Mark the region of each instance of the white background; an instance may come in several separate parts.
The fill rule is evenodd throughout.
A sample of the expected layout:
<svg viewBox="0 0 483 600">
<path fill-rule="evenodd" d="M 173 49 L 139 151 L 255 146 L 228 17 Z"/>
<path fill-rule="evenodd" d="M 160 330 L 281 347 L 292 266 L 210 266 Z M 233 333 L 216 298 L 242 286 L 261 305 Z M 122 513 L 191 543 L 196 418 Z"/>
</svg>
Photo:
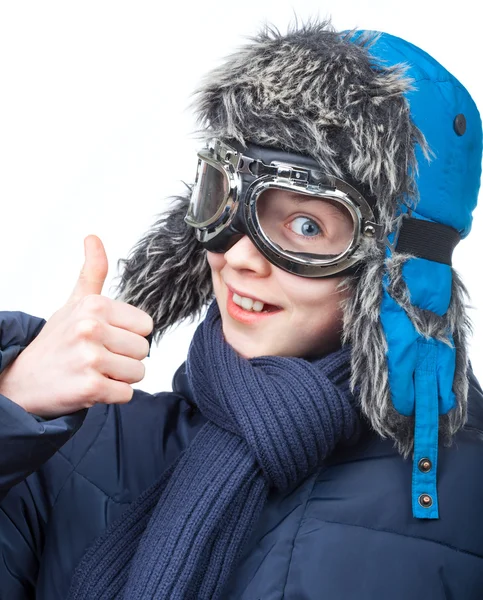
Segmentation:
<svg viewBox="0 0 483 600">
<path fill-rule="evenodd" d="M 441 62 L 469 89 L 478 105 L 483 108 L 483 87 L 481 75 L 481 30 L 478 5 L 472 0 L 447 3 L 435 0 L 365 1 L 253 0 L 196 2 L 192 0 L 162 1 L 49 0 L 0 0 L 0 310 L 20 310 L 47 318 L 67 300 L 83 262 L 83 238 L 92 232 L 102 237 L 111 264 L 104 292 L 112 296 L 118 259 L 124 256 L 163 209 L 164 199 L 184 189 L 181 180 L 192 181 L 196 165 L 193 117 L 187 108 L 191 94 L 202 76 L 267 21 L 284 30 L 295 14 L 300 18 L 331 16 L 337 29 L 356 27 L 388 31 L 420 46 Z M 483 233 L 483 208 L 476 209 L 472 235 L 458 246 L 454 262 L 471 292 L 474 333 L 471 356 L 477 374 L 483 375 L 483 288 L 480 276 Z M 185 357 L 194 327 L 184 325 L 165 338 L 146 361 L 147 375 L 139 387 L 151 392 L 170 389 L 172 374 Z"/>
</svg>

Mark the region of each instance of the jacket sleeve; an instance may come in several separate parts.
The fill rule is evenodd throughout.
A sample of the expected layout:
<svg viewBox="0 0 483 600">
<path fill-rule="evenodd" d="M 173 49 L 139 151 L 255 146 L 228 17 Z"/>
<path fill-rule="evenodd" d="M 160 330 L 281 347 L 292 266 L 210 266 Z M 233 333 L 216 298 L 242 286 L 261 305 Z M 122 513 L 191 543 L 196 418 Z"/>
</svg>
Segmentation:
<svg viewBox="0 0 483 600">
<path fill-rule="evenodd" d="M 73 414 L 48 420 L 29 413 L 8 398 L 0 394 L 0 501 L 13 486 L 41 467 L 62 446 L 69 440 L 82 424 L 87 411 L 83 410 Z M 2 372 L 40 332 L 46 321 L 20 312 L 10 312 L 0 311 L 0 372 Z"/>
</svg>

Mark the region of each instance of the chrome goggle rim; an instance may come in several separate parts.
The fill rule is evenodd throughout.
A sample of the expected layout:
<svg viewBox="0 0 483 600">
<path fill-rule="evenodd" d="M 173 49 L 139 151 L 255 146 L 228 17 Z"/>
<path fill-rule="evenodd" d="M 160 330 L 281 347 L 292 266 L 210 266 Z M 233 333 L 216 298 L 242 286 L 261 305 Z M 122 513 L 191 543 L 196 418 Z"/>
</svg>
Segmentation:
<svg viewBox="0 0 483 600">
<path fill-rule="evenodd" d="M 238 162 L 238 155 L 237 151 L 220 142 L 215 146 L 198 152 L 198 166 L 197 179 L 202 161 L 213 167 L 223 174 L 228 184 L 228 191 L 215 214 L 207 220 L 202 222 L 197 221 L 191 218 L 189 212 L 185 217 L 185 222 L 196 229 L 197 238 L 202 242 L 208 241 L 216 236 L 222 230 L 230 224 L 235 215 L 240 195 L 241 187 L 240 177 L 236 171 L 236 167 Z M 224 162 L 215 156 L 221 151 L 224 158 Z"/>
<path fill-rule="evenodd" d="M 322 272 L 327 275 L 334 274 L 354 265 L 359 259 L 353 256 L 355 252 L 359 247 L 363 233 L 363 223 L 372 222 L 374 218 L 371 208 L 359 192 L 343 181 L 333 178 L 336 189 L 321 188 L 313 189 L 292 183 L 285 183 L 271 177 L 265 177 L 254 182 L 247 192 L 244 204 L 246 222 L 254 243 L 262 254 L 271 262 L 284 269 L 302 275 L 313 277 L 320 276 Z M 263 231 L 258 219 L 256 205 L 259 196 L 268 189 L 281 189 L 291 191 L 318 198 L 333 200 L 343 205 L 350 212 L 354 225 L 354 231 L 352 241 L 346 250 L 332 259 L 321 259 L 298 257 L 293 253 L 285 251 L 272 242 Z"/>
</svg>

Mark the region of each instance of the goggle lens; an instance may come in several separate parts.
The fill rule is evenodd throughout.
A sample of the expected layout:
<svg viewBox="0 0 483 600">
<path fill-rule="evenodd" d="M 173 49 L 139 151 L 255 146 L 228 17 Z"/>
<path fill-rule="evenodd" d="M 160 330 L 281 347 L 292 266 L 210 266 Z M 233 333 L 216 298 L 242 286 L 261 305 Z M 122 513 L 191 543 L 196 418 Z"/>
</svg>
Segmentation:
<svg viewBox="0 0 483 600">
<path fill-rule="evenodd" d="M 330 198 L 316 197 L 298 192 L 284 189 L 270 188 L 260 194 L 256 201 L 256 213 L 259 227 L 268 240 L 278 249 L 286 253 L 305 258 L 310 257 L 316 260 L 331 260 L 345 253 L 353 242 L 355 230 L 355 223 L 351 211 L 341 202 Z"/>
<path fill-rule="evenodd" d="M 219 216 L 223 209 L 230 192 L 230 186 L 227 175 L 222 168 L 218 168 L 199 158 L 196 180 L 191 198 L 188 216 L 191 221 L 199 224 L 208 222 Z"/>
</svg>

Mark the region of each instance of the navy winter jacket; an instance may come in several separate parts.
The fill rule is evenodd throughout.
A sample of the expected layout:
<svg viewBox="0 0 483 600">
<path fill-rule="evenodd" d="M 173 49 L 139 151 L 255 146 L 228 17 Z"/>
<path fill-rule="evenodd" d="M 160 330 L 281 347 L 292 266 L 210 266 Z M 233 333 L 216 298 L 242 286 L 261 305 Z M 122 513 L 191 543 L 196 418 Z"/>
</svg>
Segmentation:
<svg viewBox="0 0 483 600">
<path fill-rule="evenodd" d="M 338 448 L 317 473 L 288 495 L 272 494 L 225 594 L 225 599 L 262 600 L 375 600 L 479 600 L 483 599 L 483 393 L 470 373 L 470 418 L 450 449 L 441 449 L 438 463 L 440 520 L 414 520 L 411 511 L 411 461 L 400 458 L 390 443 L 367 430 L 355 445 Z M 30 414 L 8 399 L 0 395 L 0 584 L 0 600 L 65 600 L 74 569 L 89 544 L 146 488 L 160 476 L 197 433 L 204 420 L 193 404 L 183 366 L 174 375 L 173 392 L 151 395 L 137 390 L 129 405 L 102 405 L 68 416 L 46 420 Z M 38 334 L 44 322 L 24 313 L 0 313 L 1 370 Z"/>
</svg>

